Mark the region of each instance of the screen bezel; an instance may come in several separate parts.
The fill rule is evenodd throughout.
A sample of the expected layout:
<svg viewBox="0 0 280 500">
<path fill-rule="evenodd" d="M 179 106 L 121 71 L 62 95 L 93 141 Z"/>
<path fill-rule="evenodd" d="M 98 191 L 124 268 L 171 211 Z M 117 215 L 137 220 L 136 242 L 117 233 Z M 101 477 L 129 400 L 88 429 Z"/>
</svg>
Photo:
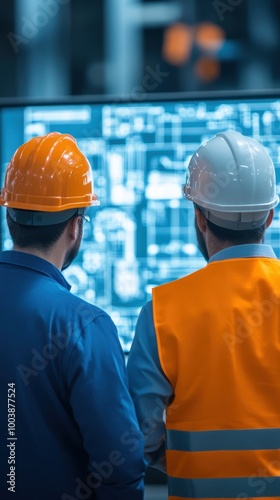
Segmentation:
<svg viewBox="0 0 280 500">
<path fill-rule="evenodd" d="M 267 99 L 280 98 L 280 88 L 278 89 L 240 90 L 210 91 L 186 92 L 154 93 L 143 93 L 143 98 L 134 98 L 132 94 L 127 96 L 123 96 L 106 94 L 99 94 L 72 96 L 61 96 L 50 98 L 37 97 L 29 98 L 20 97 L 10 98 L 0 98 L 0 109 L 6 107 L 12 107 L 54 105 L 63 105 L 86 104 L 92 105 L 97 104 L 114 104 L 119 105 L 124 104 L 137 104 L 155 102 L 170 102 L 183 101 L 187 102 L 196 101 L 206 101 L 226 99 L 230 100 L 260 99 Z"/>
<path fill-rule="evenodd" d="M 0 99 L 0 118 L 2 110 L 10 108 L 22 108 L 30 106 L 62 106 L 67 105 L 95 105 L 99 106 L 106 105 L 112 106 L 141 105 L 157 103 L 174 103 L 179 102 L 188 104 L 193 103 L 229 100 L 242 103 L 244 101 L 280 100 L 280 89 L 268 89 L 264 90 L 251 90 L 245 91 L 236 90 L 197 92 L 154 93 L 143 93 L 142 98 L 133 98 L 133 95 L 125 97 L 116 95 L 94 95 L 72 96 L 63 96 L 52 98 L 10 98 Z M 3 249 L 2 233 L 0 230 L 0 248 Z M 0 134 L 1 132 L 2 122 L 0 119 Z M 2 162 L 1 160 L 0 171 L 0 175 L 2 170 Z M 0 159 L 3 153 L 0 150 Z"/>
</svg>

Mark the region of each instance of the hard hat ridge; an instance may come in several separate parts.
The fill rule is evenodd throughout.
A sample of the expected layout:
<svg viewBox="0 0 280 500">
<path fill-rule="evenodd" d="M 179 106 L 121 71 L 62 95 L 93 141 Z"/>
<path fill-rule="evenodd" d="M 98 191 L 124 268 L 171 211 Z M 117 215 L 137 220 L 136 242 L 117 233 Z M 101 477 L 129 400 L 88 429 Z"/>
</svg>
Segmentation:
<svg viewBox="0 0 280 500">
<path fill-rule="evenodd" d="M 279 200 L 276 191 L 275 169 L 272 160 L 263 146 L 255 140 L 245 136 L 235 131 L 226 131 L 218 134 L 200 146 L 190 160 L 188 169 L 189 173 L 186 183 L 183 188 L 184 196 L 198 205 L 209 220 L 222 227 L 235 230 L 252 229 L 258 227 L 264 223 L 271 209 L 277 205 Z"/>
<path fill-rule="evenodd" d="M 84 208 L 94 205 L 99 205 L 93 186 L 92 170 L 88 160 L 79 149 L 76 141 L 72 135 L 53 132 L 46 135 L 33 138 L 19 147 L 13 156 L 7 168 L 4 186 L 0 195 L 0 205 L 12 209 L 48 212 L 58 212 L 77 208 Z"/>
</svg>

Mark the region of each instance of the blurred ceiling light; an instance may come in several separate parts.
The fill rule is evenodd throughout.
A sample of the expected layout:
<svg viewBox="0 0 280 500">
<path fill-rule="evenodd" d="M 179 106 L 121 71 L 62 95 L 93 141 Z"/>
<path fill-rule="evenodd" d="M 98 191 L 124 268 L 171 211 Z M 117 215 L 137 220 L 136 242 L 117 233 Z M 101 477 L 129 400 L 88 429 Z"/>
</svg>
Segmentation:
<svg viewBox="0 0 280 500">
<path fill-rule="evenodd" d="M 192 49 L 193 39 L 193 29 L 189 26 L 185 24 L 181 23 L 176 23 L 166 29 L 164 36 L 163 47 L 162 51 L 163 57 L 168 63 L 179 66 L 185 63 L 189 58 Z"/>
<path fill-rule="evenodd" d="M 196 30 L 196 35 L 195 37 L 197 45 L 202 49 L 209 51 L 218 51 L 224 43 L 226 36 L 224 30 L 219 26 L 212 23 L 205 22 L 197 25 Z"/>
<path fill-rule="evenodd" d="M 217 79 L 220 75 L 221 66 L 219 61 L 215 59 L 207 57 L 200 57 L 197 61 L 195 65 L 195 73 L 198 78 L 203 81 L 209 83 Z"/>
</svg>

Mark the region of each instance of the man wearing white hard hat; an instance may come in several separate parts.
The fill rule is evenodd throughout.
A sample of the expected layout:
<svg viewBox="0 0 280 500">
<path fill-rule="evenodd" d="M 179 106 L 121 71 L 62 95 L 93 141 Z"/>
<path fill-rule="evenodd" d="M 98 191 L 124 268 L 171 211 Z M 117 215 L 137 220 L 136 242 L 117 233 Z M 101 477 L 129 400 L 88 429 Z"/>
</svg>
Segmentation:
<svg viewBox="0 0 280 500">
<path fill-rule="evenodd" d="M 198 246 L 208 263 L 204 268 L 185 277 L 153 289 L 152 300 L 141 310 L 128 363 L 130 386 L 140 424 L 144 422 L 146 456 L 150 464 L 167 472 L 169 499 L 175 500 L 191 498 L 210 499 L 263 498 L 280 498 L 280 327 L 280 264 L 270 246 L 264 244 L 264 234 L 272 221 L 275 207 L 279 200 L 276 193 L 275 170 L 270 156 L 260 143 L 233 130 L 217 135 L 199 147 L 190 160 L 187 181 L 183 188 L 184 196 L 194 204 Z"/>
</svg>

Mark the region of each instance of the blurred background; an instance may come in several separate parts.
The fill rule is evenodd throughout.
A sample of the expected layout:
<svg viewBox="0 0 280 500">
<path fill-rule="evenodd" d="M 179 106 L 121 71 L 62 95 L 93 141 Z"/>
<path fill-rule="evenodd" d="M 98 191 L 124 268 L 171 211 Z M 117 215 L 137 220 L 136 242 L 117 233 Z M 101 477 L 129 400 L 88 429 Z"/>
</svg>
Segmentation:
<svg viewBox="0 0 280 500">
<path fill-rule="evenodd" d="M 279 0 L 74 0 L 5 0 L 0 4 L 0 97 L 35 97 L 52 98 L 57 96 L 91 94 L 115 94 L 124 99 L 144 100 L 147 93 L 238 89 L 271 89 L 280 87 L 280 67 L 279 63 L 280 43 L 279 31 L 280 25 Z"/>
<path fill-rule="evenodd" d="M 280 88 L 280 15 L 279 0 L 61 0 L 5 0 L 0 3 L 0 98 L 56 99 L 63 96 L 86 95 L 114 95 L 120 100 L 144 101 L 150 93 L 274 89 Z M 147 487 L 146 500 L 167 499 L 165 476 L 148 468 L 146 479 Z"/>
</svg>

